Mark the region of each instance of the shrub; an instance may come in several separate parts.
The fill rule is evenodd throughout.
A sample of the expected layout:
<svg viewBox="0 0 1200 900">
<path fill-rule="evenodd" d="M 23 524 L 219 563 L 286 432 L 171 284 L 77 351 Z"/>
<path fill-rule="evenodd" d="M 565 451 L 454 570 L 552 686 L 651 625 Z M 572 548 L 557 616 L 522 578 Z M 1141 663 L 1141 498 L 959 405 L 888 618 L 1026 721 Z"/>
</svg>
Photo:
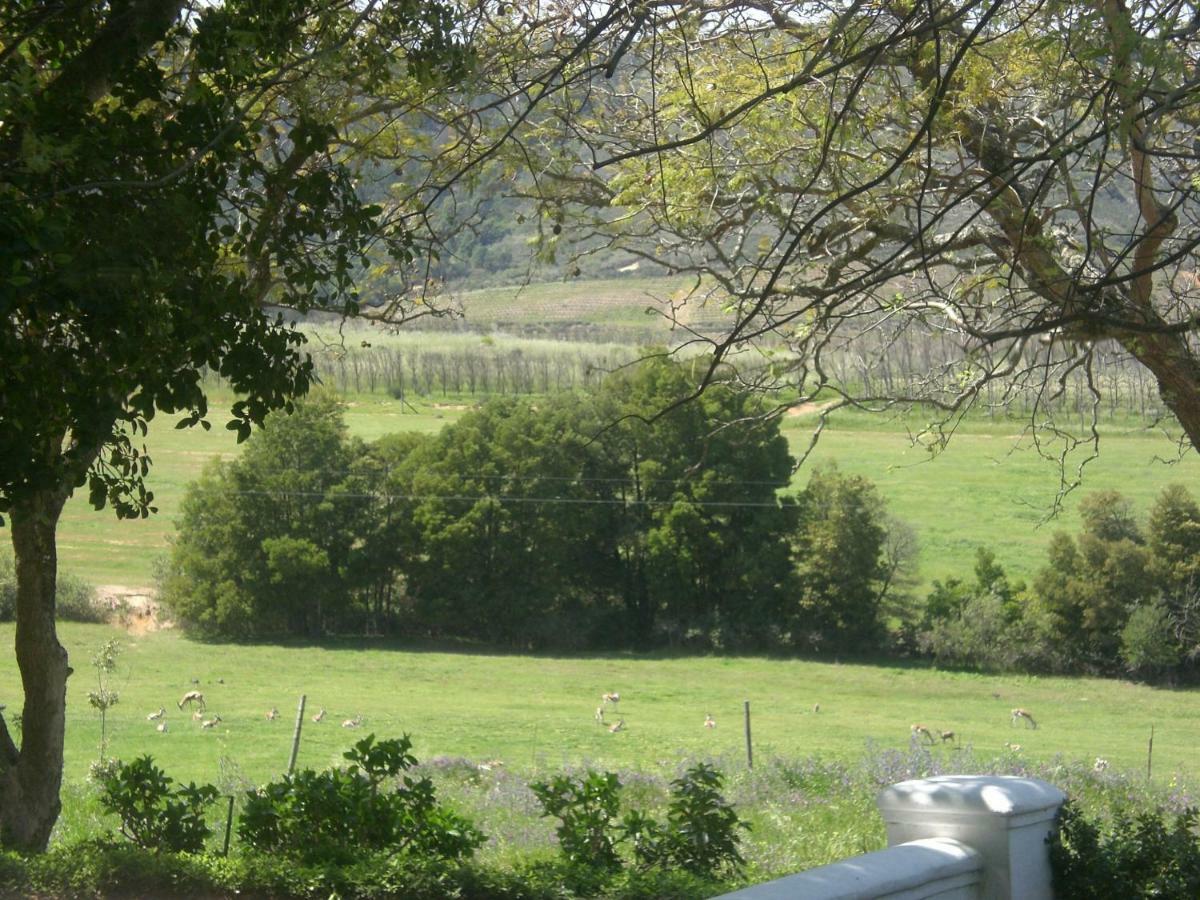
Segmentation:
<svg viewBox="0 0 1200 900">
<path fill-rule="evenodd" d="M 218 796 L 217 789 L 211 785 L 197 785 L 193 783 L 171 790 L 172 779 L 154 765 L 151 756 L 145 755 L 128 764 L 118 763 L 100 776 L 102 788 L 101 803 L 109 811 L 117 814 L 121 820 L 121 834 L 141 848 L 178 852 L 199 852 L 210 833 L 204 818 L 204 811 Z"/>
<path fill-rule="evenodd" d="M 150 852 L 132 845 L 90 840 L 52 847 L 46 854 L 26 857 L 0 851 L 0 897 L 92 898 L 99 897 L 151 897 L 161 900 L 224 896 L 311 900 L 339 897 L 345 900 L 446 900 L 569 900 L 581 897 L 603 897 L 612 900 L 687 900 L 715 895 L 730 888 L 684 872 L 635 871 L 599 874 L 568 864 L 540 863 L 518 867 L 516 871 L 476 864 L 366 853 L 346 866 L 308 866 L 277 856 L 252 852 L 225 857 L 212 854 L 177 854 Z"/>
<path fill-rule="evenodd" d="M 108 621 L 108 612 L 96 603 L 94 588 L 81 578 L 70 573 L 63 573 L 58 577 L 56 585 L 56 614 L 60 620 L 98 624 Z"/>
<path fill-rule="evenodd" d="M 80 578 L 69 573 L 62 573 L 57 577 L 56 594 L 56 614 L 60 620 L 94 623 L 103 623 L 107 617 L 105 611 L 95 604 L 93 587 Z M 11 621 L 15 616 L 17 583 L 14 562 L 11 551 L 2 551 L 0 555 L 0 621 Z"/>
<path fill-rule="evenodd" d="M 530 788 L 542 805 L 545 815 L 559 817 L 560 823 L 556 830 L 562 852 L 571 861 L 601 868 L 620 868 L 620 861 L 616 849 L 615 819 L 618 811 L 620 783 L 616 774 L 589 771 L 578 780 L 565 776 L 556 776 L 551 781 L 531 784 Z"/>
<path fill-rule="evenodd" d="M 1195 833 L 1198 818 L 1196 810 L 1190 809 L 1178 815 L 1169 826 L 1160 812 L 1145 812 L 1133 817 L 1119 813 L 1105 830 L 1087 818 L 1069 801 L 1060 812 L 1059 829 L 1051 841 L 1051 858 L 1055 895 L 1063 900 L 1103 897 L 1140 898 L 1180 898 L 1200 896 L 1200 842 Z"/>
<path fill-rule="evenodd" d="M 1175 667 L 1181 662 L 1183 654 L 1175 635 L 1175 623 L 1166 603 L 1160 598 L 1134 609 L 1121 633 L 1121 658 L 1131 672 L 1152 675 Z"/>
<path fill-rule="evenodd" d="M 724 872 L 735 872 L 745 863 L 739 851 L 738 830 L 747 828 L 721 794 L 721 774 L 713 767 L 700 762 L 672 783 L 672 795 L 665 824 L 640 811 L 630 811 L 617 823 L 620 783 L 616 774 L 588 772 L 578 780 L 559 775 L 550 782 L 530 785 L 548 815 L 559 817 L 561 825 L 555 830 L 567 862 L 609 871 L 622 868 L 616 846 L 625 839 L 631 841 L 635 860 L 643 870 L 654 868 L 663 870 L 678 869 L 694 875 L 713 877 Z"/>
<path fill-rule="evenodd" d="M 738 830 L 750 827 L 739 818 L 721 794 L 722 775 L 712 767 L 702 763 L 690 769 L 673 782 L 673 798 L 669 806 L 667 828 L 671 862 L 684 870 L 698 874 L 711 874 L 740 868 L 744 861 L 738 849 Z"/>
<path fill-rule="evenodd" d="M 307 769 L 249 793 L 237 832 L 243 841 L 256 850 L 278 853 L 307 862 L 347 862 L 369 850 L 396 852 L 411 851 L 414 855 L 445 860 L 468 858 L 487 839 L 469 821 L 438 805 L 431 779 L 401 775 L 416 764 L 409 737 L 376 742 L 372 733 L 343 755 L 352 765 L 319 773 Z M 385 781 L 399 779 L 392 790 L 383 789 Z"/>
</svg>

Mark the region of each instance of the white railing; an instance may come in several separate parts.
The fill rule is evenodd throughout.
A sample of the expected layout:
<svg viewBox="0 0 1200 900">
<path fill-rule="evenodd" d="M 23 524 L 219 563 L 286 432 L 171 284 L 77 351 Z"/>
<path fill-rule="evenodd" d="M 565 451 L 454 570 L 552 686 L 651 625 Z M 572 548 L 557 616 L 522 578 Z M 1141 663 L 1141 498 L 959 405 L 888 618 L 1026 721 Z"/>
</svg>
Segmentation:
<svg viewBox="0 0 1200 900">
<path fill-rule="evenodd" d="M 1006 776 L 943 776 L 900 783 L 882 791 L 877 802 L 887 830 L 889 848 L 725 895 L 726 900 L 922 900 L 1053 900 L 1047 841 L 1065 794 L 1040 780 Z"/>
</svg>

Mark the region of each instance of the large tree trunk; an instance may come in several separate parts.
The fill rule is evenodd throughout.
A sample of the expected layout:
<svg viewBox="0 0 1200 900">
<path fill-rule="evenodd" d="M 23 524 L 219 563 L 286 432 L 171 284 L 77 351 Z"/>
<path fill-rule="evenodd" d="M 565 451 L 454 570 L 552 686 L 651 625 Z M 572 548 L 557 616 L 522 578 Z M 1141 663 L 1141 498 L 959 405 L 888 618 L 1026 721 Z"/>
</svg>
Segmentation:
<svg viewBox="0 0 1200 900">
<path fill-rule="evenodd" d="M 1123 337 L 1121 343 L 1133 356 L 1153 374 L 1157 382 L 1159 395 L 1165 405 L 1174 415 L 1194 448 L 1200 452 L 1200 362 L 1190 350 L 1184 337 L 1174 334 L 1144 334 Z"/>
<path fill-rule="evenodd" d="M 19 752 L 0 727 L 0 845 L 31 851 L 44 851 L 61 808 L 60 789 L 62 780 L 67 677 L 71 674 L 66 652 L 58 640 L 55 623 L 56 569 L 56 527 L 68 493 L 43 489 L 13 504 L 10 521 L 16 564 L 17 588 L 15 649 L 24 693 L 21 746 Z"/>
</svg>

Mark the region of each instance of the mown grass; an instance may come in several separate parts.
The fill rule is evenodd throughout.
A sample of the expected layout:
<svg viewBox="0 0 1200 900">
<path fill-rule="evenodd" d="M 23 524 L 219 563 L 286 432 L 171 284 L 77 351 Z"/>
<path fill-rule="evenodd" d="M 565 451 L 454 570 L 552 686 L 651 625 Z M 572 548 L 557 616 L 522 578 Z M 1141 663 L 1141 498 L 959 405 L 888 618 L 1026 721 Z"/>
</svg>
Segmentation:
<svg viewBox="0 0 1200 900">
<path fill-rule="evenodd" d="M 307 717 L 326 707 L 325 722 L 305 721 L 299 764 L 320 767 L 336 761 L 351 741 L 367 730 L 384 736 L 410 732 L 422 760 L 443 755 L 499 761 L 527 772 L 585 764 L 644 769 L 673 769 L 681 760 L 709 757 L 744 763 L 743 701 L 751 701 L 755 758 L 818 756 L 846 760 L 860 755 L 868 740 L 886 749 L 907 747 L 913 722 L 957 733 L 959 742 L 986 753 L 1002 753 L 1007 742 L 1019 743 L 1029 758 L 1108 759 L 1116 768 L 1143 769 L 1150 728 L 1155 725 L 1154 764 L 1158 775 L 1197 774 L 1200 716 L 1195 691 L 1158 689 L 1116 680 L 1022 676 L 993 676 L 890 664 L 835 663 L 757 658 L 678 658 L 619 655 L 572 658 L 393 648 L 365 642 L 330 642 L 308 646 L 212 644 L 193 641 L 173 630 L 133 637 L 104 626 L 64 624 L 61 631 L 76 671 L 68 690 L 67 777 L 81 779 L 97 752 L 100 721 L 85 699 L 95 680 L 87 661 L 102 641 L 117 635 L 125 645 L 115 683 L 121 699 L 108 718 L 112 754 L 126 758 L 149 751 L 176 777 L 217 780 L 223 757 L 256 782 L 286 768 L 298 697 L 307 694 Z M 219 728 L 203 731 L 174 705 L 196 678 L 208 698 L 208 712 L 222 717 Z M 592 719 L 603 691 L 620 691 L 620 708 L 607 714 L 625 719 L 626 729 L 614 735 Z M 0 702 L 19 710 L 19 679 L 12 655 L 0 654 Z M 1041 728 L 1011 727 L 1008 712 L 1017 705 L 1034 711 Z M 145 715 L 165 706 L 169 731 L 160 735 Z M 361 730 L 342 729 L 339 723 L 358 714 L 365 718 Z M 12 646 L 12 625 L 2 625 L 0 646 Z M 269 723 L 263 714 L 277 706 L 281 719 Z M 718 721 L 715 730 L 702 727 L 707 712 Z"/>
</svg>

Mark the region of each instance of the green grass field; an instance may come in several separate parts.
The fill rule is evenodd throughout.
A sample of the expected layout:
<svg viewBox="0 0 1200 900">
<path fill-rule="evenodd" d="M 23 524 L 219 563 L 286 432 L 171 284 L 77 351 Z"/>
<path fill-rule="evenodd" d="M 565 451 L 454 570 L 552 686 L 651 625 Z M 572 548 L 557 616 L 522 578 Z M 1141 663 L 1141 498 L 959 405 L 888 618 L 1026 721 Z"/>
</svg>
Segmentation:
<svg viewBox="0 0 1200 900">
<path fill-rule="evenodd" d="M 870 741 L 882 747 L 907 748 L 912 723 L 954 732 L 981 753 L 1002 753 L 1006 742 L 1019 743 L 1029 758 L 1108 759 L 1116 768 L 1143 770 L 1150 727 L 1155 726 L 1154 763 L 1157 776 L 1200 775 L 1200 712 L 1195 691 L 1156 689 L 1113 680 L 983 675 L 889 665 L 842 664 L 756 658 L 651 658 L 622 655 L 573 658 L 394 649 L 360 642 L 311 646 L 211 644 L 193 641 L 171 630 L 134 637 L 104 626 L 63 624 L 62 633 L 76 671 L 68 686 L 67 778 L 79 781 L 97 752 L 100 721 L 85 699 L 95 680 L 88 659 L 104 640 L 118 635 L 125 647 L 114 683 L 121 700 L 108 716 L 112 755 L 127 758 L 149 751 L 174 777 L 215 781 L 224 757 L 257 782 L 285 770 L 298 697 L 308 695 L 308 717 L 324 706 L 325 722 L 305 721 L 299 763 L 317 768 L 333 763 L 357 736 L 369 731 L 385 737 L 410 732 L 420 759 L 443 755 L 479 760 L 498 759 L 518 771 L 544 771 L 583 763 L 645 770 L 670 769 L 686 758 L 719 758 L 736 767 L 744 764 L 743 703 L 751 700 L 755 758 L 796 757 L 856 758 Z M 208 712 L 224 719 L 215 730 L 202 730 L 174 705 L 196 677 L 208 700 Z M 620 710 L 627 730 L 613 735 L 592 720 L 602 691 L 620 691 Z M 19 682 L 13 657 L 0 655 L 0 701 L 17 710 Z M 1009 710 L 1017 705 L 1032 710 L 1042 726 L 1035 730 L 1010 725 Z M 168 732 L 160 735 L 145 715 L 165 706 Z M 359 714 L 365 718 L 360 732 L 342 728 L 340 723 Z M 0 646 L 12 647 L 12 625 L 0 626 Z M 282 713 L 277 722 L 264 719 L 272 705 Z M 707 712 L 718 721 L 715 730 L 702 727 Z"/>
<path fill-rule="evenodd" d="M 1015 438 L 1021 427 L 1015 422 L 970 421 L 957 434 L 946 451 L 934 459 L 910 444 L 904 423 L 857 415 L 842 417 L 827 430 L 809 462 L 834 461 L 845 471 L 866 476 L 877 484 L 893 513 L 915 526 L 921 544 L 920 577 L 923 584 L 955 575 L 969 575 L 977 545 L 990 546 L 1013 576 L 1029 578 L 1042 563 L 1042 549 L 1056 529 L 1077 530 L 1075 506 L 1083 491 L 1105 488 L 1119 489 L 1144 512 L 1167 483 L 1194 484 L 1200 472 L 1200 463 L 1194 454 L 1171 466 L 1158 460 L 1174 456 L 1173 442 L 1155 433 L 1113 427 L 1104 434 L 1100 458 L 1087 466 L 1083 490 L 1069 497 L 1060 517 L 1046 520 L 1059 485 L 1059 469 Z M 175 430 L 171 416 L 154 421 L 148 443 L 154 463 L 150 481 L 160 513 L 145 520 L 118 522 L 110 511 L 94 512 L 81 495 L 69 501 L 59 532 L 60 565 L 96 584 L 152 585 L 155 560 L 165 553 L 184 491 L 206 460 L 239 452 L 231 432 L 223 430 L 230 398 L 218 392 L 211 405 L 212 430 Z M 351 432 L 369 441 L 393 431 L 434 432 L 463 414 L 466 403 L 404 405 L 382 393 L 350 396 L 345 414 Z M 785 421 L 785 431 L 797 454 L 807 443 L 812 420 L 796 416 Z M 808 479 L 807 468 L 795 475 L 799 485 Z"/>
<path fill-rule="evenodd" d="M 538 324 L 572 322 L 622 326 L 640 330 L 662 328 L 665 334 L 667 322 L 662 315 L 668 303 L 687 284 L 684 279 L 660 277 L 629 277 L 605 280 L 568 281 L 493 288 L 464 292 L 458 297 L 468 322 L 476 326 L 504 323 Z"/>
</svg>

